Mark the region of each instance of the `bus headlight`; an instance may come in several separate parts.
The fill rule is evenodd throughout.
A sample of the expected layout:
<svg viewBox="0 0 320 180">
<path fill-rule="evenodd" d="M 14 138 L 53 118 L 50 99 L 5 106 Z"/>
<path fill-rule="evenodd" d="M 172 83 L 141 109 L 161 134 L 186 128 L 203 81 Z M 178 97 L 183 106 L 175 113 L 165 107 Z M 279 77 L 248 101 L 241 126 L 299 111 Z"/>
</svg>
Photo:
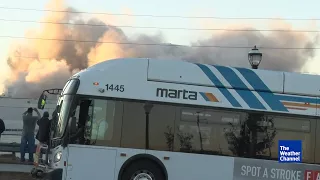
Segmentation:
<svg viewBox="0 0 320 180">
<path fill-rule="evenodd" d="M 54 163 L 56 163 L 60 161 L 62 156 L 62 152 L 57 152 L 54 156 Z"/>
</svg>

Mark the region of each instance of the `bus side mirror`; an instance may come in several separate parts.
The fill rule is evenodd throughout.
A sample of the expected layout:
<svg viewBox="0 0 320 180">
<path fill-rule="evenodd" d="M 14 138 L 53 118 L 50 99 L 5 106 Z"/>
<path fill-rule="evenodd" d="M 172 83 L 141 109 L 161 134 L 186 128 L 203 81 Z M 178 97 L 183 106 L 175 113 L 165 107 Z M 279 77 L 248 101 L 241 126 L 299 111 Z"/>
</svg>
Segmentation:
<svg viewBox="0 0 320 180">
<path fill-rule="evenodd" d="M 38 103 L 38 109 L 44 109 L 46 103 L 47 95 L 44 94 L 44 91 L 39 98 Z"/>
</svg>

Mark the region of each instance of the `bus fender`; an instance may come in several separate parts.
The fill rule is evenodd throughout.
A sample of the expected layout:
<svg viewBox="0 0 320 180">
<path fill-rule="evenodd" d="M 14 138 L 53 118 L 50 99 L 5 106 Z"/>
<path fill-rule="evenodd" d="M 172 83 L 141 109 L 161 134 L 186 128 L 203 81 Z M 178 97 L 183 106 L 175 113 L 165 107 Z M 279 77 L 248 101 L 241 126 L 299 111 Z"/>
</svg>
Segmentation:
<svg viewBox="0 0 320 180">
<path fill-rule="evenodd" d="M 125 168 L 131 164 L 133 162 L 137 160 L 146 159 L 150 160 L 154 162 L 161 167 L 163 171 L 165 176 L 165 180 L 168 180 L 168 174 L 166 169 L 163 163 L 156 157 L 152 155 L 148 154 L 139 154 L 135 155 L 126 160 L 125 162 L 120 169 L 118 176 L 118 180 L 122 180 L 120 179 L 123 172 Z"/>
</svg>

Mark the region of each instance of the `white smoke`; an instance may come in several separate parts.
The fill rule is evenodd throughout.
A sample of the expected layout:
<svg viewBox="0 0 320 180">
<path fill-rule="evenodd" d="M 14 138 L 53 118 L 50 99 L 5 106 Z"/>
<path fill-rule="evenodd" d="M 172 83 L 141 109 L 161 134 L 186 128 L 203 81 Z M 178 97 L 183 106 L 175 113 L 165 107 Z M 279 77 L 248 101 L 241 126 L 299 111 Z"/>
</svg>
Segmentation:
<svg viewBox="0 0 320 180">
<path fill-rule="evenodd" d="M 164 38 L 159 35 L 153 36 L 142 34 L 135 38 L 128 37 L 121 29 L 108 25 L 95 17 L 86 21 L 81 18 L 80 14 L 60 13 L 49 13 L 44 19 L 44 21 L 57 22 L 68 22 L 94 24 L 103 24 L 107 26 L 94 27 L 89 26 L 77 26 L 58 24 L 46 24 L 37 31 L 32 32 L 33 36 L 39 38 L 39 40 L 26 40 L 26 43 L 20 44 L 10 52 L 7 63 L 10 68 L 10 75 L 5 84 L 7 89 L 13 89 L 13 95 L 17 97 L 38 97 L 41 92 L 45 89 L 52 88 L 61 88 L 69 77 L 76 72 L 89 66 L 108 59 L 123 57 L 139 57 L 160 58 L 183 59 L 189 61 L 195 61 L 205 63 L 238 66 L 248 66 L 247 54 L 250 49 L 235 49 L 211 48 L 194 48 L 186 46 L 141 46 L 125 44 L 97 43 L 93 41 L 104 42 L 126 42 L 158 44 L 167 43 Z M 258 45 L 266 47 L 306 47 L 311 48 L 315 46 L 317 42 L 316 39 L 310 39 L 305 33 L 290 33 L 272 32 L 267 35 L 257 31 L 252 33 L 242 32 L 226 32 L 213 35 L 205 40 L 201 40 L 191 43 L 192 45 L 207 46 L 215 45 L 230 46 L 246 46 Z M 260 67 L 267 69 L 299 72 L 304 65 L 314 56 L 314 50 L 310 49 L 302 50 L 263 50 L 263 61 Z M 53 2 L 54 7 L 49 5 L 48 9 L 62 9 L 75 11 L 73 8 L 64 6 L 63 0 Z M 45 39 L 77 39 L 83 41 L 66 41 L 44 40 Z"/>
</svg>

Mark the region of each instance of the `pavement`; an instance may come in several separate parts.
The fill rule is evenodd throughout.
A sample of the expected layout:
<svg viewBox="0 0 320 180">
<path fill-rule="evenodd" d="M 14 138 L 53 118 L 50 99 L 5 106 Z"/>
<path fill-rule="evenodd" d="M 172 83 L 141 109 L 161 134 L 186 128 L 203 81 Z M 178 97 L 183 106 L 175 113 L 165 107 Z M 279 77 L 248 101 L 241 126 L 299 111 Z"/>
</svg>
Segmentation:
<svg viewBox="0 0 320 180">
<path fill-rule="evenodd" d="M 31 165 L 17 164 L 8 164 L 0 163 L 0 172 L 17 172 L 30 173 L 32 168 L 35 166 Z"/>
</svg>

